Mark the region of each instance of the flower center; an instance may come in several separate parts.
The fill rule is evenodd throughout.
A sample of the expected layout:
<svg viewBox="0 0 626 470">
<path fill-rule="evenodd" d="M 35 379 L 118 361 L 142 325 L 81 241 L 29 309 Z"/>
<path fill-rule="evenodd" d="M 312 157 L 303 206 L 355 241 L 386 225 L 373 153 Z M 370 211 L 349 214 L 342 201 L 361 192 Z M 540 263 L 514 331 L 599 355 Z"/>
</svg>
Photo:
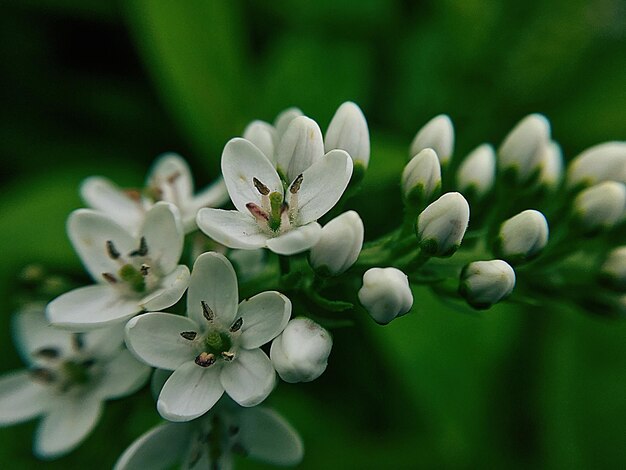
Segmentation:
<svg viewBox="0 0 626 470">
<path fill-rule="evenodd" d="M 256 220 L 262 231 L 272 236 L 276 236 L 289 230 L 296 225 L 298 212 L 298 194 L 303 178 L 301 173 L 292 183 L 288 188 L 289 201 L 287 201 L 282 192 L 271 191 L 266 185 L 256 178 L 253 178 L 253 184 L 261 196 L 261 205 L 251 202 L 246 204 L 247 209 Z"/>
<path fill-rule="evenodd" d="M 160 277 L 152 267 L 153 263 L 149 255 L 149 249 L 145 237 L 141 237 L 139 247 L 124 256 L 117 250 L 113 241 L 109 240 L 106 243 L 106 251 L 110 259 L 114 260 L 118 263 L 119 267 L 115 273 L 106 272 L 102 273 L 103 278 L 111 285 L 131 295 L 135 294 L 143 294 L 153 289 L 158 283 Z"/>
</svg>

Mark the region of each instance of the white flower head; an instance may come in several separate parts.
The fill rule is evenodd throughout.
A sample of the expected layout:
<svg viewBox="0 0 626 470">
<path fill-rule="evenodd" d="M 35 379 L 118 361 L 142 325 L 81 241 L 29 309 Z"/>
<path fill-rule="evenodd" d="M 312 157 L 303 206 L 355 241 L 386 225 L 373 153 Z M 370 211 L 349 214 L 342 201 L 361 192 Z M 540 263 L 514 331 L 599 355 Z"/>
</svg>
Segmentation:
<svg viewBox="0 0 626 470">
<path fill-rule="evenodd" d="M 430 148 L 434 150 L 442 166 L 446 165 L 452 156 L 454 148 L 454 128 L 451 119 L 446 115 L 442 114 L 433 118 L 420 129 L 412 141 L 410 148 L 409 157 L 413 157 L 426 148 Z"/>
<path fill-rule="evenodd" d="M 104 328 L 88 333 L 72 333 L 54 328 L 45 319 L 42 308 L 34 306 L 17 314 L 14 323 L 14 332 L 21 355 L 28 366 L 28 370 L 15 371 L 0 377 L 0 425 L 5 426 L 43 416 L 35 435 L 34 452 L 38 457 L 47 459 L 60 457 L 78 446 L 94 428 L 100 418 L 104 400 L 125 396 L 139 389 L 148 380 L 150 368 L 135 360 L 123 345 L 123 331 L 120 326 Z"/>
<path fill-rule="evenodd" d="M 318 378 L 326 369 L 332 346 L 332 339 L 327 330 L 308 318 L 297 318 L 288 322 L 284 330 L 272 343 L 270 354 L 271 361 L 279 375 L 283 380 L 290 383 L 309 382 Z"/>
<path fill-rule="evenodd" d="M 614 181 L 626 183 L 626 142 L 622 141 L 614 141 L 599 144 L 589 148 L 584 151 L 572 160 L 567 171 L 567 183 L 569 187 L 582 186 L 590 186 L 605 181 Z"/>
<path fill-rule="evenodd" d="M 183 248 L 183 231 L 176 207 L 168 203 L 158 202 L 148 211 L 138 236 L 131 234 L 103 213 L 87 209 L 76 210 L 69 217 L 67 226 L 69 238 L 84 265 L 97 284 L 93 286 L 79 288 L 62 295 L 51 302 L 47 308 L 48 319 L 55 325 L 73 329 L 89 329 L 123 321 L 144 310 L 160 310 L 175 304 L 182 296 L 188 285 L 189 271 L 186 266 L 178 264 Z"/>
<path fill-rule="evenodd" d="M 563 177 L 563 171 L 564 165 L 562 151 L 560 146 L 556 141 L 551 141 L 548 145 L 543 146 L 540 157 L 540 166 L 539 183 L 550 189 L 554 189 L 558 187 Z"/>
<path fill-rule="evenodd" d="M 623 218 L 626 207 L 626 184 L 614 181 L 605 181 L 584 190 L 578 194 L 574 200 L 573 205 L 574 213 L 580 224 L 582 229 L 587 232 L 592 232 L 598 229 L 609 229 L 619 222 Z"/>
<path fill-rule="evenodd" d="M 608 255 L 601 267 L 601 275 L 602 279 L 608 282 L 612 286 L 621 289 L 626 288 L 626 246 L 620 246 L 620 247 L 613 249 Z"/>
<path fill-rule="evenodd" d="M 291 311 L 291 301 L 281 294 L 273 291 L 263 292 L 238 304 L 237 280 L 233 267 L 223 255 L 211 252 L 200 256 L 194 264 L 187 297 L 187 316 L 150 312 L 131 319 L 126 326 L 126 343 L 130 350 L 141 360 L 154 367 L 174 371 L 163 387 L 158 399 L 157 408 L 163 417 L 172 421 L 188 421 L 204 414 L 213 407 L 225 391 L 236 403 L 247 407 L 257 405 L 269 395 L 275 384 L 275 373 L 270 360 L 260 348 L 279 334 L 287 324 Z"/>
<path fill-rule="evenodd" d="M 368 126 L 364 115 L 359 106 L 352 102 L 344 102 L 337 110 L 330 123 L 325 136 L 324 144 L 326 153 L 336 148 L 344 150 L 349 154 L 353 161 L 356 173 L 358 168 L 359 173 L 363 173 L 368 167 L 370 156 L 370 142 Z"/>
<path fill-rule="evenodd" d="M 195 195 L 190 168 L 182 157 L 173 153 L 167 153 L 162 155 L 156 160 L 147 177 L 145 190 L 123 190 L 106 178 L 96 176 L 88 178 L 82 183 L 80 190 L 83 199 L 89 207 L 101 211 L 132 233 L 136 233 L 143 223 L 146 215 L 156 202 L 161 201 L 168 202 L 176 206 L 180 212 L 185 232 L 188 233 L 196 229 L 195 220 L 198 210 L 203 207 L 210 207 L 221 206 L 229 200 L 224 181 L 220 178 L 214 183 Z"/>
<path fill-rule="evenodd" d="M 501 260 L 492 260 L 488 261 L 478 261 L 470 263 L 464 267 L 461 273 L 461 280 L 459 290 L 460 294 L 464 297 L 471 306 L 477 309 L 487 309 L 504 298 L 510 295 L 515 285 L 515 272 L 509 264 Z"/>
<path fill-rule="evenodd" d="M 534 210 L 526 210 L 507 220 L 501 225 L 496 245 L 496 249 L 497 255 L 512 263 L 517 263 L 529 260 L 538 255 L 547 244 L 549 231 L 547 220 L 541 212 Z"/>
<path fill-rule="evenodd" d="M 417 207 L 423 203 L 427 202 L 441 190 L 441 166 L 439 160 L 435 151 L 430 148 L 426 148 L 417 153 L 404 168 L 401 179 L 401 185 L 404 198 L 410 204 Z"/>
<path fill-rule="evenodd" d="M 337 203 L 347 186 L 352 173 L 352 160 L 344 150 L 332 150 L 325 155 L 317 154 L 324 150 L 322 141 L 315 143 L 316 137 L 310 140 L 310 133 L 300 131 L 309 125 L 309 118 L 297 117 L 292 120 L 284 138 L 291 142 L 291 130 L 304 140 L 309 139 L 308 143 L 301 142 L 284 148 L 290 147 L 291 159 L 285 169 L 287 180 L 282 180 L 274 166 L 255 145 L 244 139 L 236 138 L 227 143 L 222 156 L 222 169 L 230 197 L 237 210 L 200 209 L 196 222 L 203 232 L 218 242 L 231 248 L 252 249 L 266 247 L 279 254 L 288 255 L 308 250 L 319 240 L 321 228 L 316 221 Z"/>
<path fill-rule="evenodd" d="M 356 211 L 347 211 L 327 223 L 322 229 L 319 241 L 311 248 L 309 260 L 311 266 L 323 275 L 339 275 L 351 267 L 357 259 L 362 248 L 364 236 L 364 224 Z"/>
<path fill-rule="evenodd" d="M 464 197 L 459 192 L 451 192 L 443 195 L 431 204 L 417 217 L 417 235 L 422 251 L 431 256 L 448 257 L 455 253 L 461 243 L 469 222 L 469 205 Z"/>
<path fill-rule="evenodd" d="M 395 268 L 389 267 L 387 268 L 371 268 L 363 275 L 363 285 L 358 294 L 359 301 L 377 323 L 384 325 L 389 323 L 394 319 L 409 312 L 413 304 L 413 297 L 406 274 Z"/>
<path fill-rule="evenodd" d="M 457 185 L 460 192 L 468 194 L 473 191 L 477 197 L 481 197 L 488 193 L 492 188 L 495 180 L 496 172 L 496 158 L 494 148 L 489 144 L 482 144 L 467 155 L 459 167 L 457 174 Z"/>
</svg>

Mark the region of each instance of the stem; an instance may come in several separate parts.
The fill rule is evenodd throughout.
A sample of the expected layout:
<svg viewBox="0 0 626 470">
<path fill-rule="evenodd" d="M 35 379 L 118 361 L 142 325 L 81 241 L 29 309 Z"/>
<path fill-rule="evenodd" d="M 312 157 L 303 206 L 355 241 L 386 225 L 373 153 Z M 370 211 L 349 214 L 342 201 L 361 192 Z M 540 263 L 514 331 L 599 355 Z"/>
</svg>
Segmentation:
<svg viewBox="0 0 626 470">
<path fill-rule="evenodd" d="M 278 255 L 280 269 L 281 275 L 285 275 L 289 273 L 290 271 L 290 261 L 288 256 L 280 255 Z"/>
</svg>

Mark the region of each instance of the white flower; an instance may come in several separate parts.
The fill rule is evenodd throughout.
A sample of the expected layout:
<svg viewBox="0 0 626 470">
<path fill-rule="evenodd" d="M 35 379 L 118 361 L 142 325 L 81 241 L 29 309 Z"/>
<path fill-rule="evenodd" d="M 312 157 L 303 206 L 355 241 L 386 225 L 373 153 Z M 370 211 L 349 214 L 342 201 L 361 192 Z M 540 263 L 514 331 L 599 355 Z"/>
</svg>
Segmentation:
<svg viewBox="0 0 626 470">
<path fill-rule="evenodd" d="M 279 375 L 283 380 L 290 383 L 309 382 L 318 378 L 326 369 L 332 346 L 332 339 L 327 330 L 308 318 L 297 318 L 289 322 L 282 333 L 272 342 L 270 353 L 271 361 Z"/>
<path fill-rule="evenodd" d="M 460 191 L 466 194 L 472 190 L 477 197 L 481 197 L 490 191 L 494 184 L 496 172 L 496 158 L 494 148 L 489 144 L 482 144 L 471 152 L 463 161 L 459 167 L 457 174 L 457 186 Z"/>
<path fill-rule="evenodd" d="M 590 232 L 600 228 L 611 228 L 622 219 L 626 206 L 626 186 L 622 183 L 611 181 L 605 181 L 584 190 L 578 194 L 573 203 L 574 211 L 584 231 Z"/>
<path fill-rule="evenodd" d="M 74 329 L 87 329 L 123 321 L 144 310 L 160 310 L 175 304 L 182 296 L 188 284 L 189 272 L 187 267 L 178 263 L 183 247 L 183 231 L 176 207 L 160 201 L 148 211 L 138 236 L 133 236 L 107 216 L 94 210 L 80 209 L 70 215 L 67 226 L 70 239 L 81 260 L 97 285 L 79 288 L 62 295 L 51 302 L 47 308 L 48 320 L 56 325 Z"/>
<path fill-rule="evenodd" d="M 323 274 L 336 275 L 343 273 L 352 266 L 358 257 L 363 245 L 364 233 L 363 223 L 359 215 L 354 211 L 347 211 L 329 222 L 322 228 L 320 240 L 311 248 L 309 260 L 312 267 Z"/>
<path fill-rule="evenodd" d="M 488 261 L 478 261 L 470 263 L 464 267 L 461 273 L 461 281 L 459 291 L 471 306 L 478 309 L 487 309 L 507 296 L 511 293 L 515 285 L 515 272 L 509 264 L 501 260 L 492 260 Z"/>
<path fill-rule="evenodd" d="M 605 181 L 614 181 L 626 183 L 626 142 L 622 141 L 613 141 L 596 145 L 584 151 L 572 160 L 569 166 L 567 174 L 567 182 L 570 187 L 581 185 L 590 186 Z"/>
<path fill-rule="evenodd" d="M 449 116 L 441 114 L 432 119 L 419 130 L 412 142 L 410 148 L 410 157 L 413 157 L 425 148 L 432 148 L 436 153 L 442 166 L 446 164 L 452 155 L 454 147 L 454 128 Z"/>
<path fill-rule="evenodd" d="M 305 116 L 296 116 L 290 122 L 280 140 L 277 148 L 275 165 L 278 173 L 283 181 L 288 183 L 294 181 L 297 177 L 314 164 L 322 160 L 324 156 L 324 144 L 321 131 L 317 123 L 313 120 Z"/>
<path fill-rule="evenodd" d="M 458 191 L 445 194 L 431 204 L 417 217 L 417 234 L 421 249 L 426 253 L 432 256 L 445 257 L 450 256 L 457 250 L 461 243 L 469 222 L 469 205 L 464 197 Z"/>
<path fill-rule="evenodd" d="M 510 262 L 519 262 L 529 260 L 538 254 L 547 245 L 549 230 L 547 220 L 541 212 L 534 210 L 526 210 L 507 220 L 501 225 L 497 242 L 496 247 L 497 254 Z"/>
<path fill-rule="evenodd" d="M 325 155 L 313 157 L 312 148 L 323 149 L 323 144 L 299 144 L 293 147 L 292 158 L 285 169 L 287 180 L 282 180 L 274 166 L 256 146 L 244 139 L 236 138 L 227 143 L 222 156 L 222 169 L 230 197 L 237 210 L 200 209 L 196 222 L 203 232 L 220 243 L 231 248 L 250 249 L 265 247 L 279 254 L 288 255 L 307 250 L 317 242 L 320 236 L 321 227 L 316 221 L 336 204 L 346 188 L 352 173 L 352 161 L 345 151 L 333 150 Z M 286 135 L 306 122 L 299 117 L 292 120 Z M 310 162 L 314 162 L 300 173 Z M 309 138 L 307 133 L 302 138 Z"/>
<path fill-rule="evenodd" d="M 165 423 L 159 425 L 140 436 L 120 457 L 115 465 L 113 470 L 165 470 L 181 464 L 179 468 L 203 470 L 214 468 L 224 470 L 233 469 L 233 454 L 237 453 L 253 459 L 275 465 L 286 466 L 297 465 L 303 459 L 303 446 L 300 436 L 285 419 L 273 410 L 265 407 L 241 408 L 234 406 L 223 406 L 220 401 L 220 406 L 201 418 L 185 423 Z"/>
<path fill-rule="evenodd" d="M 522 119 L 509 133 L 505 138 L 498 151 L 501 169 L 513 171 L 517 181 L 522 183 L 528 181 L 533 177 L 537 175 L 540 169 L 543 147 L 550 143 L 550 124 L 545 116 L 538 114 L 531 114 Z"/>
<path fill-rule="evenodd" d="M 543 146 L 540 157 L 540 166 L 539 183 L 549 188 L 555 189 L 560 183 L 563 177 L 563 169 L 564 165 L 561 147 L 560 147 L 558 143 L 552 141 L 548 144 Z"/>
<path fill-rule="evenodd" d="M 223 255 L 216 253 L 205 253 L 195 261 L 187 297 L 187 316 L 151 312 L 131 319 L 126 326 L 126 341 L 129 348 L 136 356 L 153 367 L 174 371 L 165 384 L 159 396 L 157 407 L 161 415 L 170 421 L 188 421 L 205 414 L 225 392 L 241 406 L 253 406 L 264 400 L 275 386 L 275 373 L 270 361 L 260 347 L 274 338 L 285 328 L 291 312 L 291 302 L 284 295 L 273 291 L 263 292 L 238 304 L 237 280 L 233 267 Z"/>
<path fill-rule="evenodd" d="M 377 323 L 382 324 L 387 324 L 397 317 L 404 315 L 411 309 L 413 302 L 413 296 L 409 285 L 408 278 L 403 272 L 395 268 L 390 267 L 386 268 L 371 268 L 363 275 L 363 285 L 358 294 L 359 301 Z"/>
<path fill-rule="evenodd" d="M 298 116 L 302 116 L 302 112 L 297 108 L 288 108 L 279 114 L 272 125 L 264 121 L 256 120 L 250 123 L 245 129 L 242 137 L 256 145 L 271 162 L 275 165 L 277 160 L 276 154 L 279 143 L 292 120 Z"/>
<path fill-rule="evenodd" d="M 404 168 L 401 179 L 401 184 L 403 195 L 406 201 L 415 206 L 417 206 L 430 200 L 432 196 L 439 192 L 441 188 L 441 168 L 439 160 L 435 151 L 429 147 L 418 152 L 409 162 Z"/>
<path fill-rule="evenodd" d="M 180 211 L 185 232 L 188 233 L 196 229 L 195 220 L 197 212 L 201 207 L 211 207 L 223 205 L 229 198 L 222 178 L 194 196 L 193 181 L 189 167 L 183 158 L 173 152 L 162 155 L 156 160 L 147 177 L 145 190 L 123 190 L 106 178 L 96 176 L 88 178 L 82 183 L 80 191 L 83 199 L 89 207 L 103 212 L 132 233 L 136 233 L 141 226 L 149 209 L 158 201 L 173 203 Z"/>
<path fill-rule="evenodd" d="M 353 161 L 356 170 L 364 171 L 368 167 L 370 156 L 370 143 L 368 126 L 364 115 L 360 108 L 354 102 L 344 102 L 337 110 L 330 123 L 325 135 L 324 146 L 326 152 L 336 149 L 344 150 L 349 154 Z"/>
<path fill-rule="evenodd" d="M 601 274 L 603 278 L 615 287 L 620 288 L 626 287 L 626 246 L 622 246 L 612 250 L 608 255 L 601 268 Z"/>
<path fill-rule="evenodd" d="M 34 452 L 39 458 L 56 458 L 72 450 L 80 444 L 95 427 L 101 414 L 104 400 L 125 396 L 139 389 L 149 377 L 150 368 L 136 361 L 124 347 L 121 327 L 104 328 L 88 333 L 72 333 L 54 328 L 46 322 L 42 308 L 32 307 L 16 315 L 14 329 L 18 348 L 29 369 L 11 372 L 0 377 L 0 425 L 9 425 L 41 416 L 43 417 L 35 435 Z"/>
</svg>

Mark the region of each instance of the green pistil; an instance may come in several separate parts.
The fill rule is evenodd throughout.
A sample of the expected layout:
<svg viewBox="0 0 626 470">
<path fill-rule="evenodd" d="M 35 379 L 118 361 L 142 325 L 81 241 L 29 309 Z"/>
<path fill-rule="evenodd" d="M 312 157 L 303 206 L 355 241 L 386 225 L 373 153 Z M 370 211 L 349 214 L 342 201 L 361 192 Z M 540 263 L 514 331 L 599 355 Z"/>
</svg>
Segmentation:
<svg viewBox="0 0 626 470">
<path fill-rule="evenodd" d="M 140 271 L 130 264 L 126 264 L 120 268 L 118 274 L 122 280 L 130 285 L 133 291 L 140 293 L 144 292 L 146 288 L 144 275 L 142 275 Z"/>
<path fill-rule="evenodd" d="M 88 366 L 82 363 L 78 363 L 73 361 L 65 361 L 62 366 L 64 372 L 68 378 L 70 383 L 75 384 L 83 385 L 88 382 L 90 377 L 88 370 Z"/>
<path fill-rule="evenodd" d="M 229 351 L 232 346 L 232 341 L 229 335 L 226 333 L 215 331 L 209 333 L 205 339 L 206 352 L 219 356 L 222 352 Z"/>
<path fill-rule="evenodd" d="M 283 202 L 283 195 L 277 192 L 273 192 L 269 195 L 270 205 L 270 212 L 269 216 L 268 225 L 271 230 L 276 232 L 280 229 L 281 221 L 281 217 Z"/>
</svg>

